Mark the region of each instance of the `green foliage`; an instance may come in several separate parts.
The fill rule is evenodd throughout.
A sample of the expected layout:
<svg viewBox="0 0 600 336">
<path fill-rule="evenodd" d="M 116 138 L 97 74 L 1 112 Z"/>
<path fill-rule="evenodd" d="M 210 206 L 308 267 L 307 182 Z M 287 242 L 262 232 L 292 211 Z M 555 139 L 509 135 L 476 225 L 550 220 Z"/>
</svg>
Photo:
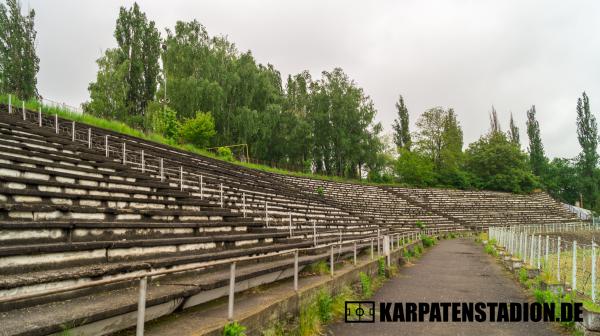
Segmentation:
<svg viewBox="0 0 600 336">
<path fill-rule="evenodd" d="M 236 321 L 232 322 L 230 322 L 224 326 L 222 334 L 224 336 L 243 336 L 247 335 L 245 333 L 246 327 L 245 327 L 241 325 Z"/>
<path fill-rule="evenodd" d="M 230 148 L 228 147 L 218 147 L 217 150 L 217 155 L 221 158 L 226 161 L 233 161 L 234 159 L 233 154 Z"/>
<path fill-rule="evenodd" d="M 417 245 L 414 248 L 414 250 L 413 255 L 418 258 L 422 254 L 423 250 L 421 246 Z"/>
<path fill-rule="evenodd" d="M 520 148 L 520 138 L 519 129 L 516 125 L 514 121 L 512 113 L 511 113 L 510 117 L 509 128 L 508 134 L 510 141 Z"/>
<path fill-rule="evenodd" d="M 311 336 L 320 334 L 322 327 L 320 319 L 318 306 L 315 302 L 311 302 L 307 304 L 301 306 L 299 317 L 298 334 L 300 336 Z"/>
<path fill-rule="evenodd" d="M 320 260 L 320 261 L 310 264 L 304 268 L 304 272 L 320 275 L 328 274 L 330 271 L 329 267 L 326 261 Z"/>
<path fill-rule="evenodd" d="M 421 240 L 424 247 L 430 247 L 434 245 L 435 245 L 435 239 L 432 237 L 424 235 L 425 236 L 422 236 Z"/>
<path fill-rule="evenodd" d="M 359 275 L 359 279 L 361 287 L 361 292 L 362 298 L 370 298 L 373 294 L 372 282 L 370 277 L 365 273 L 360 271 Z"/>
<path fill-rule="evenodd" d="M 432 162 L 426 157 L 418 152 L 411 152 L 404 149 L 399 149 L 399 156 L 395 164 L 395 173 L 397 174 L 399 182 L 418 187 L 425 187 L 435 185 L 435 175 L 433 169 L 434 167 Z"/>
<path fill-rule="evenodd" d="M 322 186 L 318 186 L 316 189 L 317 194 L 320 196 L 324 196 L 324 188 Z"/>
<path fill-rule="evenodd" d="M 175 140 L 180 132 L 180 124 L 177 118 L 177 112 L 169 107 L 165 106 L 152 102 L 148 107 L 148 117 L 150 124 L 150 130 L 165 137 L 166 138 Z"/>
<path fill-rule="evenodd" d="M 540 128 L 539 123 L 536 118 L 536 110 L 534 105 L 527 112 L 527 132 L 529 139 L 529 155 L 532 172 L 537 176 L 542 176 L 545 172 L 547 161 L 545 155 L 540 133 Z"/>
<path fill-rule="evenodd" d="M 598 168 L 599 159 L 598 148 L 598 129 L 596 120 L 590 109 L 589 99 L 585 91 L 577 103 L 577 130 L 578 140 L 582 149 L 578 159 L 578 165 L 581 172 L 582 184 L 582 191 L 585 197 L 583 206 L 600 212 L 600 176 Z"/>
<path fill-rule="evenodd" d="M 39 70 L 39 59 L 35 51 L 36 37 L 37 33 L 34 27 L 35 12 L 32 8 L 25 16 L 21 14 L 21 8 L 20 3 L 16 0 L 7 0 L 5 4 L 0 3 L 0 92 L 11 93 L 22 99 L 29 99 L 37 97 L 38 93 L 37 88 L 37 74 Z"/>
<path fill-rule="evenodd" d="M 194 118 L 190 118 L 182 123 L 179 129 L 179 134 L 180 142 L 190 143 L 199 147 L 208 147 L 211 138 L 216 134 L 214 120 L 210 112 L 202 113 L 204 112 L 197 112 Z"/>
<path fill-rule="evenodd" d="M 415 224 L 416 227 L 420 229 L 424 229 L 425 228 L 425 224 L 419 220 L 417 220 Z"/>
<path fill-rule="evenodd" d="M 327 291 L 321 290 L 317 296 L 317 303 L 319 318 L 322 323 L 328 323 L 332 318 L 332 306 L 333 300 L 331 296 Z"/>
<path fill-rule="evenodd" d="M 489 254 L 493 256 L 497 256 L 497 252 L 493 245 L 488 243 L 484 247 L 484 251 L 488 254 Z"/>
<path fill-rule="evenodd" d="M 466 152 L 466 169 L 472 176 L 476 186 L 483 189 L 514 192 L 519 193 L 530 192 L 539 185 L 538 181 L 529 170 L 526 155 L 513 143 L 509 141 L 503 132 L 489 134 L 480 138 L 477 142 L 470 144 Z"/>
<path fill-rule="evenodd" d="M 526 283 L 529 278 L 528 276 L 528 272 L 526 268 L 525 267 L 521 267 L 519 270 L 519 275 L 518 275 L 520 283 Z"/>
<path fill-rule="evenodd" d="M 381 277 L 385 277 L 386 275 L 386 262 L 385 257 L 380 257 L 378 260 L 378 275 Z"/>
<path fill-rule="evenodd" d="M 397 147 L 405 150 L 410 151 L 412 143 L 409 127 L 409 117 L 408 110 L 404 102 L 404 98 L 400 95 L 398 101 L 395 105 L 397 110 L 398 116 L 394 121 L 392 127 L 394 131 L 394 142 Z"/>
</svg>

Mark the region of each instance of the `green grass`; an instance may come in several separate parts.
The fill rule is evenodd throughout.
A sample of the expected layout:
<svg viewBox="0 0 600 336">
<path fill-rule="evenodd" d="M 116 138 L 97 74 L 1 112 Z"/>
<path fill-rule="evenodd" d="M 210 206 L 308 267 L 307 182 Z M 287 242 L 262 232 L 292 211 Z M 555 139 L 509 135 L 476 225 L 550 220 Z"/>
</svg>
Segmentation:
<svg viewBox="0 0 600 336">
<path fill-rule="evenodd" d="M 488 254 L 492 255 L 493 256 L 497 256 L 497 252 L 494 246 L 493 245 L 488 243 L 484 247 L 484 251 Z"/>
<path fill-rule="evenodd" d="M 330 272 L 330 268 L 327 262 L 323 261 L 325 260 L 320 260 L 320 261 L 310 264 L 304 268 L 303 273 L 307 273 L 311 274 L 322 275 L 329 274 Z"/>
<path fill-rule="evenodd" d="M 245 327 L 241 325 L 236 321 L 228 323 L 224 326 L 222 335 L 225 336 L 243 336 L 247 335 L 245 333 L 246 327 Z"/>
<path fill-rule="evenodd" d="M 433 246 L 435 243 L 435 239 L 432 237 L 424 235 L 421 239 L 423 246 L 427 248 Z"/>
<path fill-rule="evenodd" d="M 373 294 L 373 288 L 371 278 L 370 276 L 363 272 L 359 272 L 359 278 L 361 293 L 361 297 L 364 298 L 368 298 L 372 296 Z"/>
</svg>

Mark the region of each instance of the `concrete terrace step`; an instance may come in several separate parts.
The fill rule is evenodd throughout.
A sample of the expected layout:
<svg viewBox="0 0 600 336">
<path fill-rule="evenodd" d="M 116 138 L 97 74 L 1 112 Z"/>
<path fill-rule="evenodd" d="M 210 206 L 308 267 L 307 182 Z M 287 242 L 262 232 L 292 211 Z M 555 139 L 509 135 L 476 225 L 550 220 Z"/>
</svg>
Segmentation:
<svg viewBox="0 0 600 336">
<path fill-rule="evenodd" d="M 64 324 L 75 327 L 96 322 L 105 321 L 92 326 L 98 330 L 111 331 L 114 327 L 122 328 L 126 325 L 131 325 L 131 317 L 125 317 L 124 314 L 135 314 L 137 307 L 137 286 L 73 298 L 62 302 L 51 303 L 0 313 L 0 322 L 4 327 L 5 335 L 42 335 L 61 331 Z M 216 268 L 210 272 L 189 272 L 178 276 L 162 277 L 152 281 L 148 285 L 146 314 L 150 319 L 169 313 L 178 308 L 187 308 L 226 295 L 230 271 L 226 268 Z M 238 266 L 236 273 L 236 291 L 241 291 L 264 283 L 268 283 L 292 276 L 293 259 L 289 258 L 271 261 L 265 261 Z M 328 257 L 328 252 L 315 255 L 302 256 L 298 259 L 300 267 Z M 51 318 L 47 312 L 52 311 Z"/>
</svg>

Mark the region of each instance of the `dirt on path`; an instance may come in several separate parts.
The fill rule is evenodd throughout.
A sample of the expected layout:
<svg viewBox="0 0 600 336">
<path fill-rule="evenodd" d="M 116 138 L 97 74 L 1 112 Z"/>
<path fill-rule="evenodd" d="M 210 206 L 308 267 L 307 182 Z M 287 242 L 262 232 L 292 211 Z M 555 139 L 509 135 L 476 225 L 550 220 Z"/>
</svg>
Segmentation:
<svg viewBox="0 0 600 336">
<path fill-rule="evenodd" d="M 484 253 L 482 247 L 475 244 L 471 239 L 444 240 L 429 251 L 412 266 L 401 268 L 398 276 L 387 282 L 375 295 L 372 300 L 376 302 L 377 310 L 379 302 L 533 302 L 526 293 L 492 257 Z M 557 324 L 540 322 L 519 323 L 469 322 L 390 322 L 380 323 L 377 316 L 375 323 L 336 323 L 330 327 L 329 334 L 342 336 L 365 335 L 563 335 Z"/>
</svg>

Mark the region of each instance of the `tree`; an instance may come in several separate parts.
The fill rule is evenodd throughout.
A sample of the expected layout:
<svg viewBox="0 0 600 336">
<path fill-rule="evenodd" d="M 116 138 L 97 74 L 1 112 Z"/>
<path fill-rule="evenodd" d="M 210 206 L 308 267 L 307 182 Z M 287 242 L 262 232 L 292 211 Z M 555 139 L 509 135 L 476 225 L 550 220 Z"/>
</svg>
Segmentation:
<svg viewBox="0 0 600 336">
<path fill-rule="evenodd" d="M 129 10 L 121 6 L 117 21 L 114 35 L 118 43 L 117 54 L 119 64 L 127 62 L 128 68 L 125 77 L 126 84 L 127 108 L 130 115 L 144 115 L 147 104 L 154 99 L 157 87 L 159 71 L 160 41 L 160 35 L 153 21 L 148 21 L 145 14 L 140 9 L 136 2 Z"/>
<path fill-rule="evenodd" d="M 21 14 L 21 6 L 17 0 L 7 0 L 5 5 L 0 3 L 0 92 L 16 94 L 20 99 L 28 99 L 38 96 L 37 85 L 37 74 L 39 70 L 39 59 L 36 53 L 35 48 L 36 31 L 34 27 L 35 10 L 30 10 L 26 16 Z"/>
<path fill-rule="evenodd" d="M 142 127 L 145 123 L 146 107 L 154 99 L 157 88 L 159 69 L 158 59 L 160 55 L 160 36 L 153 21 L 148 21 L 145 15 L 135 2 L 129 10 L 121 6 L 114 34 L 119 47 L 107 50 L 98 61 L 99 69 L 96 81 L 91 83 L 88 88 L 90 95 L 91 101 L 85 105 L 86 111 L 103 117 L 111 117 L 125 122 L 135 127 Z"/>
<path fill-rule="evenodd" d="M 395 164 L 395 172 L 398 177 L 398 181 L 411 186 L 424 187 L 435 185 L 435 174 L 433 170 L 434 167 L 432 163 L 428 158 L 417 152 L 411 152 L 404 148 L 399 149 L 399 156 Z"/>
<path fill-rule="evenodd" d="M 482 137 L 477 141 L 469 145 L 465 153 L 465 166 L 468 173 L 472 175 L 475 186 L 483 189 L 514 192 L 519 193 L 530 192 L 540 184 L 530 171 L 527 162 L 527 156 L 515 144 L 508 140 L 507 136 L 501 132 L 493 132 Z"/>
<path fill-rule="evenodd" d="M 548 164 L 546 173 L 543 182 L 548 192 L 555 198 L 563 202 L 570 204 L 574 204 L 580 199 L 581 181 L 580 175 L 575 160 L 555 158 Z"/>
<path fill-rule="evenodd" d="M 409 127 L 409 116 L 407 108 L 404 102 L 403 98 L 400 94 L 398 102 L 395 105 L 397 110 L 398 116 L 394 121 L 392 126 L 394 130 L 394 142 L 398 148 L 402 148 L 410 151 L 411 145 L 411 137 Z"/>
<path fill-rule="evenodd" d="M 421 153 L 430 159 L 433 163 L 435 168 L 438 169 L 441 165 L 441 153 L 443 145 L 443 137 L 445 122 L 446 124 L 447 112 L 441 107 L 437 107 L 426 110 L 417 121 L 416 125 L 418 128 L 416 135 L 416 149 Z"/>
<path fill-rule="evenodd" d="M 490 133 L 497 133 L 501 132 L 501 128 L 500 123 L 498 118 L 497 113 L 494 107 L 495 106 L 492 106 L 492 110 L 490 114 Z"/>
<path fill-rule="evenodd" d="M 528 138 L 529 138 L 529 153 L 531 169 L 536 176 L 542 176 L 545 171 L 545 169 L 547 162 L 545 155 L 540 133 L 540 129 L 539 124 L 536 118 L 536 112 L 535 105 L 531 105 L 533 106 L 527 111 L 527 122 L 526 122 Z"/>
<path fill-rule="evenodd" d="M 96 81 L 89 84 L 88 88 L 91 100 L 83 105 L 84 111 L 102 118 L 120 120 L 126 123 L 130 124 L 129 115 L 127 114 L 126 99 L 126 85 L 125 78 L 128 67 L 128 62 L 123 63 L 119 63 L 116 49 L 108 49 L 103 56 L 96 61 L 99 67 L 96 77 Z"/>
<path fill-rule="evenodd" d="M 190 143 L 199 147 L 207 147 L 211 138 L 216 134 L 215 129 L 214 120 L 210 112 L 202 113 L 204 112 L 197 112 L 195 117 L 187 120 L 181 124 L 179 131 L 180 142 Z"/>
<path fill-rule="evenodd" d="M 440 153 L 440 164 L 436 171 L 439 181 L 442 185 L 451 186 L 462 188 L 468 187 L 469 184 L 468 179 L 461 170 L 463 161 L 463 132 L 456 115 L 453 109 L 448 109 L 443 123 L 442 142 Z"/>
<path fill-rule="evenodd" d="M 512 112 L 510 116 L 509 131 L 508 133 L 510 141 L 517 145 L 520 149 L 520 138 L 519 129 L 516 125 L 514 121 Z"/>
<path fill-rule="evenodd" d="M 598 146 L 598 132 L 596 120 L 590 109 L 589 98 L 584 91 L 582 97 L 578 99 L 577 106 L 577 130 L 578 140 L 582 149 L 578 159 L 578 164 L 580 169 L 583 184 L 584 200 L 584 207 L 586 198 L 589 208 L 600 208 L 599 184 L 599 178 L 596 171 L 599 159 L 597 148 Z"/>
</svg>

